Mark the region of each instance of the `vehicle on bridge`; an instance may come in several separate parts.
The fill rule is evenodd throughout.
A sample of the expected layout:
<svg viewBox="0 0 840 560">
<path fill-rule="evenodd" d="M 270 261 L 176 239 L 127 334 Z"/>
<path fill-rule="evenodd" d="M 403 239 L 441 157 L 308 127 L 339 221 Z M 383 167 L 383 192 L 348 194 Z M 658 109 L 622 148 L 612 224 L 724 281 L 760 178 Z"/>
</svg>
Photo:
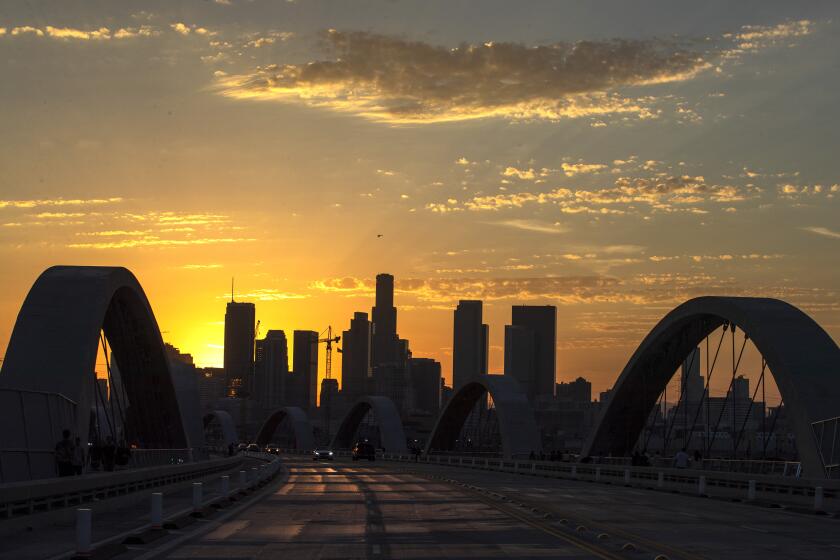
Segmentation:
<svg viewBox="0 0 840 560">
<path fill-rule="evenodd" d="M 316 461 L 323 460 L 327 460 L 332 461 L 334 457 L 334 454 L 332 450 L 324 449 L 316 449 L 312 451 L 313 460 Z"/>
<path fill-rule="evenodd" d="M 269 443 L 269 444 L 265 446 L 265 452 L 272 454 L 279 454 L 280 450 L 280 446 L 276 443 Z"/>
<path fill-rule="evenodd" d="M 365 442 L 359 442 L 352 448 L 352 460 L 355 461 L 361 459 L 367 459 L 371 461 L 375 461 L 375 455 L 376 455 L 374 446 L 372 444 Z"/>
<path fill-rule="evenodd" d="M 251 443 L 247 445 L 246 450 L 248 452 L 260 452 L 261 450 L 260 446 L 255 443 Z"/>
</svg>

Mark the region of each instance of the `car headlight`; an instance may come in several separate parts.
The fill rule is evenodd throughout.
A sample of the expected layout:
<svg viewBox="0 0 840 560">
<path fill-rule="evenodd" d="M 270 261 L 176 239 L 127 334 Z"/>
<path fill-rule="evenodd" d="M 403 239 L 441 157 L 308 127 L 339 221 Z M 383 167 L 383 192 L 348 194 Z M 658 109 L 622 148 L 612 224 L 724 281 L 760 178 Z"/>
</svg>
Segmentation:
<svg viewBox="0 0 840 560">
<path fill-rule="evenodd" d="M 329 454 L 331 457 L 333 454 L 333 452 L 330 451 Z"/>
</svg>

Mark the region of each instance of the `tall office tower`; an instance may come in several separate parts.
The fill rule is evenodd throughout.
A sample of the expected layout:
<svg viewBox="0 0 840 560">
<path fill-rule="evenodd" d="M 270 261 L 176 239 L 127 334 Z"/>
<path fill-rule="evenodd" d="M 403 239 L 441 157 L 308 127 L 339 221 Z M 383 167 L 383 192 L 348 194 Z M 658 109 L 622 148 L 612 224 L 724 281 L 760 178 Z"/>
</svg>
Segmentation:
<svg viewBox="0 0 840 560">
<path fill-rule="evenodd" d="M 394 305 L 394 279 L 392 275 L 383 273 L 376 276 L 376 298 L 375 305 L 372 310 L 372 319 L 371 366 L 389 363 L 397 362 L 397 344 L 398 338 L 396 333 L 397 319 L 397 311 Z"/>
<path fill-rule="evenodd" d="M 317 390 L 318 346 L 318 333 L 314 331 L 295 330 L 293 334 L 293 376 L 295 388 L 295 403 L 305 409 L 316 407 Z"/>
<path fill-rule="evenodd" d="M 749 379 L 740 374 L 739 376 L 732 381 L 732 398 L 736 401 L 741 402 L 745 402 L 751 399 L 749 384 Z"/>
<path fill-rule="evenodd" d="M 409 358 L 409 365 L 410 378 L 414 400 L 413 406 L 416 410 L 436 413 L 440 408 L 442 379 L 441 374 L 441 363 L 429 358 Z"/>
<path fill-rule="evenodd" d="M 569 401 L 573 403 L 590 404 L 592 400 L 592 392 L 591 383 L 582 377 L 578 377 L 577 379 L 571 382 L 562 382 L 556 385 L 556 395 L 559 400 Z"/>
<path fill-rule="evenodd" d="M 703 398 L 705 388 L 704 379 L 700 374 L 700 348 L 696 346 L 689 354 L 683 362 L 681 370 L 680 387 L 681 394 L 685 397 L 685 402 L 690 403 L 699 403 Z"/>
<path fill-rule="evenodd" d="M 271 410 L 284 406 L 286 399 L 286 380 L 289 369 L 287 340 L 283 330 L 269 330 L 265 338 L 256 341 L 255 350 L 255 374 L 253 395 L 265 410 Z"/>
<path fill-rule="evenodd" d="M 342 378 L 341 387 L 346 401 L 351 404 L 367 393 L 372 373 L 371 366 L 371 324 L 368 318 L 368 314 L 363 312 L 356 312 L 350 323 L 350 329 L 343 331 L 342 364 Z"/>
<path fill-rule="evenodd" d="M 482 302 L 478 300 L 460 300 L 454 314 L 453 351 L 453 386 L 455 390 L 487 373 L 488 327 L 482 323 Z"/>
<path fill-rule="evenodd" d="M 247 388 L 253 374 L 255 333 L 255 307 L 253 303 L 244 303 L 232 301 L 227 303 L 225 318 L 224 357 L 224 365 L 228 395 L 240 397 L 246 396 Z"/>
<path fill-rule="evenodd" d="M 506 325 L 504 343 L 504 375 L 515 378 L 532 403 L 536 395 L 536 339 L 535 334 L 530 328 L 514 325 Z"/>
<path fill-rule="evenodd" d="M 512 306 L 512 325 L 525 327 L 533 331 L 535 343 L 535 397 L 554 397 L 556 378 L 556 306 Z"/>
</svg>

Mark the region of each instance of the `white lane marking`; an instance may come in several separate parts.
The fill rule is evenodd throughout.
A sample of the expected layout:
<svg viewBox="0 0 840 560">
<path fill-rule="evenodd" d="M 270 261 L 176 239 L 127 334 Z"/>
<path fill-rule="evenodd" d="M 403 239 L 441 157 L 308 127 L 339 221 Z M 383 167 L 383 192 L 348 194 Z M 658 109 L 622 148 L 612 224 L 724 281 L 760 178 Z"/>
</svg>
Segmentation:
<svg viewBox="0 0 840 560">
<path fill-rule="evenodd" d="M 381 554 L 381 549 L 380 545 L 378 545 L 374 544 L 373 546 L 372 544 L 372 552 L 374 555 L 378 555 Z"/>
</svg>

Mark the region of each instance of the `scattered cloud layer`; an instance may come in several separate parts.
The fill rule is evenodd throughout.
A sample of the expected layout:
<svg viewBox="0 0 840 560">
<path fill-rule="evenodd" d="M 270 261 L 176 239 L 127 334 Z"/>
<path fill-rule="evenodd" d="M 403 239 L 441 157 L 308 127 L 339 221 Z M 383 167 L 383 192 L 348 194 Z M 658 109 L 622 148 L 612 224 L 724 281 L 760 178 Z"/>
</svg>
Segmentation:
<svg viewBox="0 0 840 560">
<path fill-rule="evenodd" d="M 334 59 L 313 61 L 305 63 L 263 66 L 248 74 L 221 77 L 219 90 L 224 95 L 240 99 L 280 100 L 350 112 L 376 120 L 394 123 L 421 123 L 455 121 L 495 116 L 523 119 L 556 119 L 626 112 L 645 119 L 654 115 L 644 102 L 614 92 L 621 86 L 638 86 L 685 80 L 710 67 L 703 54 L 675 41 L 657 39 L 643 40 L 584 41 L 531 47 L 521 44 L 488 42 L 481 45 L 467 45 L 451 48 L 366 32 L 346 32 L 331 30 L 324 37 Z"/>
</svg>

